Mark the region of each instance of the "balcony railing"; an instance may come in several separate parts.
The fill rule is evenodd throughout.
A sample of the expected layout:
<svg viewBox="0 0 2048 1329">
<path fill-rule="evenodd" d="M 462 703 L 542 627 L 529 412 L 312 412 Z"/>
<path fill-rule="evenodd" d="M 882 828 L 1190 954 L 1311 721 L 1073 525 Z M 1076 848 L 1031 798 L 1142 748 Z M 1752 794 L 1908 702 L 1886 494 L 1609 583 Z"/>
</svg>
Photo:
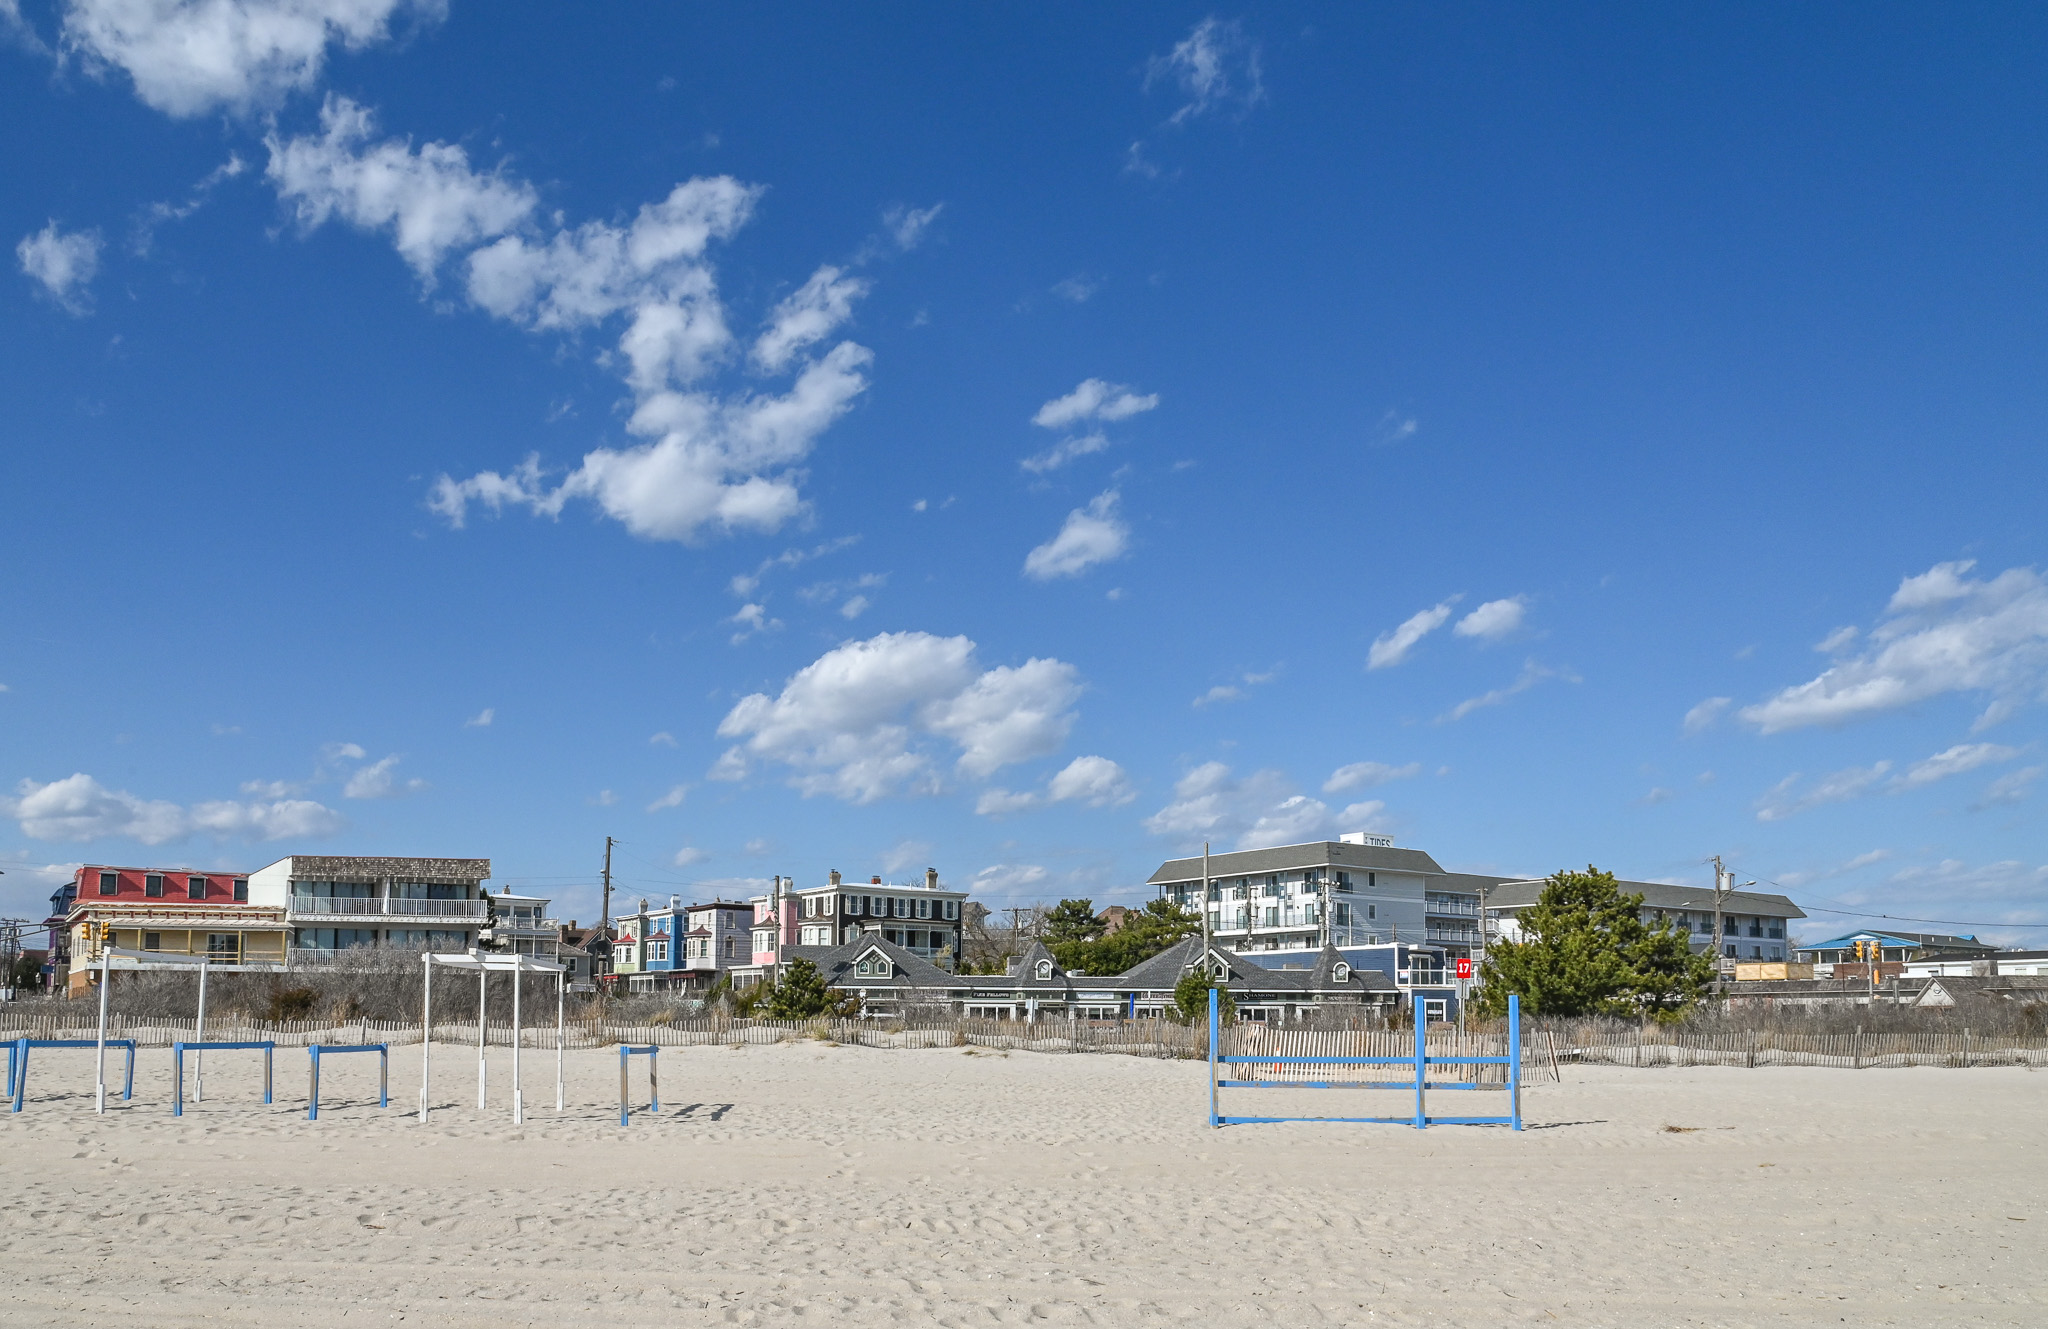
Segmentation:
<svg viewBox="0 0 2048 1329">
<path fill-rule="evenodd" d="M 1428 897 L 1425 903 L 1425 914 L 1433 916 L 1478 917 L 1479 909 L 1477 900 L 1452 899 L 1437 897 Z"/>
<path fill-rule="evenodd" d="M 486 905 L 482 900 L 439 900 L 364 898 L 336 898 L 293 895 L 289 897 L 289 912 L 301 916 L 316 915 L 379 918 L 419 918 L 481 920 L 485 917 Z"/>
</svg>

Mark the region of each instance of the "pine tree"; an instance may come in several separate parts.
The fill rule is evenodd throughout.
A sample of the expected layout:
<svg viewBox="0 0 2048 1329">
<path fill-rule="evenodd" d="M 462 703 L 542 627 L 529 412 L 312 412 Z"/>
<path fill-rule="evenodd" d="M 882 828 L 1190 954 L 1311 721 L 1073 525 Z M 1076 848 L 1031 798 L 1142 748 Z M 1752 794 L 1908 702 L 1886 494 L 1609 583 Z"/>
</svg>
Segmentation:
<svg viewBox="0 0 2048 1329">
<path fill-rule="evenodd" d="M 1198 916 L 1165 898 L 1154 898 L 1143 909 L 1126 915 L 1122 926 L 1116 932 L 1090 940 L 1047 943 L 1056 958 L 1066 970 L 1098 975 L 1119 974 L 1161 953 L 1201 929 Z"/>
<path fill-rule="evenodd" d="M 1535 1016 L 1670 1016 L 1700 999 L 1711 981 L 1712 960 L 1691 954 L 1688 934 L 1669 923 L 1652 926 L 1641 920 L 1642 895 L 1621 893 L 1613 875 L 1589 866 L 1585 872 L 1560 872 L 1550 877 L 1536 904 L 1519 915 L 1520 939 L 1489 946 L 1474 1004 L 1481 1015 L 1504 1015 L 1509 993 L 1519 995 L 1525 1013 Z"/>
<path fill-rule="evenodd" d="M 766 1003 L 771 1017 L 778 1019 L 808 1019 L 825 1013 L 832 1007 L 834 1000 L 821 973 L 813 962 L 806 958 L 796 956 L 786 964 Z"/>
<path fill-rule="evenodd" d="M 1091 899 L 1063 899 L 1045 915 L 1041 938 L 1049 948 L 1069 943 L 1093 941 L 1101 936 L 1104 924 L 1097 916 Z"/>
<path fill-rule="evenodd" d="M 1227 1025 L 1234 1021 L 1234 1002 L 1225 982 L 1211 978 L 1204 968 L 1196 968 L 1188 971 L 1177 983 L 1174 992 L 1174 1008 L 1182 1023 L 1206 1022 L 1209 1005 L 1209 993 L 1212 988 L 1218 993 L 1219 1023 Z"/>
</svg>

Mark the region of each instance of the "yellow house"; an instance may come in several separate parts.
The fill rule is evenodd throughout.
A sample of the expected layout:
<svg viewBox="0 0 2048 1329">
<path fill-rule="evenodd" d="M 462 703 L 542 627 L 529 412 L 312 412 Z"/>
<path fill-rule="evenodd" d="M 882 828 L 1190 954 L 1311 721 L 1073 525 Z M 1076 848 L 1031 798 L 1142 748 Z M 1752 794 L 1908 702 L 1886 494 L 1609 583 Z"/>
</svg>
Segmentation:
<svg viewBox="0 0 2048 1329">
<path fill-rule="evenodd" d="M 86 865 L 77 870 L 65 919 L 66 952 L 70 964 L 65 988 L 74 997 L 92 989 L 102 947 L 188 956 L 205 955 L 222 970 L 284 970 L 287 928 L 284 909 L 247 904 L 247 877 L 229 873 Z"/>
</svg>

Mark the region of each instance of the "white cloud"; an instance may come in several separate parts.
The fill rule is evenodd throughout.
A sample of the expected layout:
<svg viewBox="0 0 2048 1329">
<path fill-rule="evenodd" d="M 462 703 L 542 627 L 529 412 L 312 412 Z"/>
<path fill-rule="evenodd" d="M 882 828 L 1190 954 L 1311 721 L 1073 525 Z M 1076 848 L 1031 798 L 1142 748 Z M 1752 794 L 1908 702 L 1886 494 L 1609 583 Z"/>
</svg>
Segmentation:
<svg viewBox="0 0 2048 1329">
<path fill-rule="evenodd" d="M 1212 112 L 1233 111 L 1241 115 L 1264 100 L 1260 45 L 1246 36 L 1239 21 L 1205 17 L 1165 55 L 1152 58 L 1147 71 L 1146 87 L 1169 82 L 1186 100 L 1169 118 L 1169 124 L 1179 125 Z"/>
<path fill-rule="evenodd" d="M 735 705 L 718 727 L 721 737 L 743 740 L 720 757 L 711 778 L 741 779 L 754 759 L 778 763 L 794 770 L 790 783 L 806 794 L 827 794 L 864 804 L 898 791 L 931 792 L 940 787 L 930 740 L 943 738 L 960 749 L 954 765 L 963 775 L 985 777 L 1002 766 L 1047 755 L 1066 741 L 1080 689 L 1074 667 L 1054 659 L 1032 659 L 1020 666 L 979 670 L 970 639 L 904 631 L 837 646 L 790 678 L 777 697 L 753 693 Z"/>
<path fill-rule="evenodd" d="M 1893 782 L 1901 788 L 1917 788 L 1956 775 L 1966 773 L 1986 765 L 2005 762 L 2017 756 L 2018 749 L 1989 743 L 1956 745 L 1916 763 Z"/>
<path fill-rule="evenodd" d="M 238 177 L 247 170 L 248 164 L 236 153 L 231 153 L 228 160 L 205 175 L 191 188 L 182 202 L 157 201 L 146 206 L 137 217 L 129 246 L 136 255 L 146 256 L 153 250 L 155 229 L 166 222 L 184 219 L 196 213 L 206 202 L 215 188 L 224 181 Z"/>
<path fill-rule="evenodd" d="M 851 317 L 853 302 L 867 294 L 871 285 L 863 279 L 846 275 L 839 267 L 822 265 L 804 286 L 781 302 L 771 315 L 767 329 L 758 338 L 753 349 L 754 359 L 769 372 L 781 371 L 799 351 L 827 337 Z"/>
<path fill-rule="evenodd" d="M 1346 792 L 1353 789 L 1369 787 L 1418 776 L 1422 768 L 1418 761 L 1399 766 L 1369 761 L 1349 764 L 1336 769 L 1322 786 L 1322 792 L 1332 794 Z"/>
<path fill-rule="evenodd" d="M 389 38 L 393 17 L 401 14 L 432 22 L 445 14 L 445 0 L 68 0 L 61 45 L 97 74 L 112 66 L 128 73 L 142 102 L 173 117 L 191 117 L 221 109 L 242 112 L 276 106 L 289 93 L 315 85 L 330 43 L 356 51 Z"/>
<path fill-rule="evenodd" d="M 687 846 L 675 852 L 672 858 L 672 865 L 681 868 L 688 867 L 709 857 L 707 851 Z"/>
<path fill-rule="evenodd" d="M 1021 460 L 1019 464 L 1022 468 L 1035 474 L 1042 474 L 1058 469 L 1075 459 L 1102 451 L 1110 445 L 1106 434 L 1098 430 L 1087 434 L 1063 439 L 1047 450 Z"/>
<path fill-rule="evenodd" d="M 1517 679 L 1511 684 L 1462 701 L 1438 719 L 1438 723 L 1459 721 L 1477 710 L 1498 705 L 1548 679 L 1558 679 L 1576 684 L 1580 678 L 1568 670 L 1544 666 L 1532 659 L 1527 661 Z"/>
<path fill-rule="evenodd" d="M 1029 552 L 1024 564 L 1024 574 L 1037 580 L 1080 575 L 1091 567 L 1116 559 L 1126 551 L 1130 531 L 1118 514 L 1119 492 L 1113 488 L 1097 496 L 1086 508 L 1072 510 L 1055 538 Z"/>
<path fill-rule="evenodd" d="M 648 805 L 646 810 L 650 813 L 680 806 L 684 803 L 690 788 L 689 784 L 678 784 Z"/>
<path fill-rule="evenodd" d="M 1523 625 L 1526 609 L 1526 599 L 1523 595 L 1486 602 L 1477 607 L 1457 623 L 1452 630 L 1456 636 L 1496 641 L 1515 632 Z"/>
<path fill-rule="evenodd" d="M 1839 661 L 1815 678 L 1740 711 L 1741 718 L 1767 734 L 1811 725 L 1844 723 L 1950 693 L 1976 694 L 1991 699 L 1977 723 L 1982 729 L 2048 692 L 2048 586 L 2033 568 L 2013 568 L 1989 580 L 1971 579 L 1972 560 L 1939 564 L 1926 573 L 1903 580 L 1859 653 Z"/>
<path fill-rule="evenodd" d="M 1060 298 L 1076 304 L 1085 303 L 1101 288 L 1102 282 L 1085 274 L 1077 274 L 1060 280 L 1052 286 L 1051 292 Z"/>
<path fill-rule="evenodd" d="M 635 400 L 625 428 L 640 443 L 594 449 L 556 483 L 534 455 L 507 471 L 485 470 L 460 480 L 444 474 L 431 485 L 427 506 L 460 529 L 473 503 L 495 513 L 514 505 L 556 519 L 571 500 L 586 500 L 642 538 L 686 542 L 741 531 L 775 531 L 804 512 L 797 469 L 819 437 L 865 389 L 869 350 L 847 340 L 812 358 L 804 349 L 829 332 L 866 284 L 825 267 L 775 312 L 759 345 L 759 364 L 796 375 L 783 391 L 705 391 L 698 381 L 731 358 L 733 340 L 706 248 L 744 226 L 762 190 L 724 176 L 691 180 L 639 210 L 630 223 L 536 227 L 536 192 L 507 174 L 474 172 L 462 148 L 445 143 L 372 142 L 369 112 L 337 97 L 325 106 L 321 135 L 270 140 L 269 176 L 308 227 L 336 216 L 365 229 L 387 230 L 426 286 L 455 251 L 470 250 L 463 266 L 468 297 L 484 311 L 531 330 L 571 332 L 618 318 L 623 326 L 613 356 Z"/>
<path fill-rule="evenodd" d="M 89 287 L 96 274 L 103 242 L 98 229 L 64 232 L 52 218 L 43 230 L 22 238 L 15 250 L 22 272 L 38 283 L 49 298 L 74 316 L 82 316 L 91 310 Z"/>
<path fill-rule="evenodd" d="M 975 874 L 970 884 L 971 893 L 982 899 L 1014 898 L 1027 889 L 1037 887 L 1047 880 L 1049 874 L 1042 866 L 1027 864 L 997 864 L 983 868 Z"/>
<path fill-rule="evenodd" d="M 266 174 L 302 225 L 313 229 L 335 216 L 365 230 L 390 230 L 394 245 L 425 285 L 432 286 L 436 271 L 450 252 L 502 234 L 524 222 L 538 204 L 531 186 L 496 173 L 474 172 L 462 147 L 431 142 L 415 150 L 403 139 L 369 143 L 374 127 L 371 111 L 344 97 L 329 96 L 321 112 L 322 133 L 285 139 L 272 132 L 265 140 L 270 153 Z"/>
<path fill-rule="evenodd" d="M 783 628 L 782 621 L 769 617 L 764 605 L 757 603 L 749 603 L 744 605 L 726 621 L 739 626 L 740 630 L 731 635 L 730 641 L 734 645 L 739 645 L 754 635 Z"/>
<path fill-rule="evenodd" d="M 883 212 L 883 223 L 898 248 L 907 252 L 919 246 L 932 223 L 943 210 L 944 204 L 940 203 L 925 209 L 913 209 L 896 204 Z"/>
<path fill-rule="evenodd" d="M 650 746 L 664 746 L 675 749 L 678 745 L 677 741 L 672 734 L 666 731 L 660 731 L 650 736 L 648 741 Z"/>
<path fill-rule="evenodd" d="M 296 782 L 277 780 L 270 781 L 252 780 L 243 782 L 240 786 L 240 792 L 261 800 L 276 801 L 294 798 L 305 792 L 305 786 Z"/>
<path fill-rule="evenodd" d="M 742 598 L 751 597 L 768 573 L 779 568 L 794 568 L 808 561 L 831 554 L 859 542 L 859 535 L 847 535 L 823 543 L 810 549 L 792 548 L 763 560 L 752 574 L 737 574 L 728 582 L 731 593 Z"/>
<path fill-rule="evenodd" d="M 1758 819 L 1773 822 L 1823 804 L 1845 801 L 1875 792 L 1897 794 L 1924 787 L 1990 765 L 2008 761 L 2019 755 L 2019 749 L 1988 743 L 1958 744 L 1911 765 L 1905 771 L 1886 779 L 1894 763 L 1882 760 L 1867 768 L 1852 768 L 1826 776 L 1809 791 L 1797 792 L 1800 777 L 1796 772 L 1772 788 L 1758 803 Z"/>
<path fill-rule="evenodd" d="M 1193 700 L 1192 705 L 1198 709 L 1213 705 L 1242 699 L 1245 694 L 1241 688 L 1233 685 L 1216 685 Z"/>
<path fill-rule="evenodd" d="M 486 707 L 475 716 L 464 722 L 464 727 L 489 727 L 494 723 L 494 708 Z"/>
<path fill-rule="evenodd" d="M 619 800 L 617 794 L 612 789 L 604 789 L 588 801 L 595 806 L 607 807 L 616 805 Z"/>
<path fill-rule="evenodd" d="M 1637 802 L 1646 806 L 1655 806 L 1669 801 L 1676 796 L 1674 791 L 1666 787 L 1658 786 L 1652 788 Z"/>
<path fill-rule="evenodd" d="M 375 763 L 361 767 L 352 774 L 343 787 L 343 797 L 354 799 L 372 799 L 396 797 L 426 789 L 427 785 L 423 780 L 413 779 L 400 783 L 393 773 L 401 758 L 394 753 Z"/>
<path fill-rule="evenodd" d="M 1136 792 L 1120 764 L 1104 757 L 1090 755 L 1077 758 L 1051 777 L 1043 792 L 1028 791 L 1016 793 L 998 787 L 985 791 L 977 801 L 976 811 L 978 815 L 996 816 L 1036 809 L 1064 802 L 1080 802 L 1092 807 L 1122 806 L 1136 798 Z"/>
<path fill-rule="evenodd" d="M 1414 614 L 1392 630 L 1377 637 L 1369 649 L 1367 669 L 1375 670 L 1400 664 L 1420 641 L 1448 620 L 1458 597 L 1453 597 L 1430 608 Z"/>
<path fill-rule="evenodd" d="M 1794 792 L 1801 776 L 1795 773 L 1775 786 L 1757 803 L 1757 819 L 1766 822 L 1779 821 L 1817 806 L 1854 799 L 1879 787 L 1892 767 L 1891 761 L 1880 761 L 1868 768 L 1851 768 L 1826 775 L 1812 788 L 1804 792 Z"/>
<path fill-rule="evenodd" d="M 1352 804 L 1335 813 L 1319 800 L 1295 792 L 1283 772 L 1267 769 L 1237 780 L 1224 763 L 1212 761 L 1195 768 L 1175 784 L 1175 800 L 1143 822 L 1147 830 L 1187 844 L 1236 836 L 1236 848 L 1244 849 L 1328 839 L 1343 831 L 1385 829 L 1384 803 L 1377 800 Z"/>
<path fill-rule="evenodd" d="M 849 621 L 855 619 L 869 607 L 871 603 L 865 595 L 855 595 L 840 605 L 838 612 L 841 616 Z"/>
<path fill-rule="evenodd" d="M 1688 710 L 1682 721 L 1683 732 L 1689 736 L 1703 731 L 1713 725 L 1733 703 L 1732 697 L 1709 697 Z"/>
<path fill-rule="evenodd" d="M 1032 418 L 1032 423 L 1046 429 L 1061 429 L 1089 421 L 1116 422 L 1156 408 L 1160 400 L 1158 394 L 1138 394 L 1127 386 L 1112 384 L 1096 377 L 1085 380 L 1069 393 L 1044 403 Z"/>
<path fill-rule="evenodd" d="M 881 855 L 880 864 L 885 872 L 894 873 L 913 868 L 918 864 L 931 862 L 934 856 L 934 847 L 929 843 L 912 839 L 906 839 L 899 842 Z"/>
<path fill-rule="evenodd" d="M 324 745 L 322 752 L 324 758 L 329 761 L 364 760 L 368 754 L 361 746 L 351 742 L 337 742 Z"/>
<path fill-rule="evenodd" d="M 1853 644 L 1859 636 L 1859 631 L 1854 625 L 1845 625 L 1832 632 L 1820 642 L 1816 643 L 1813 649 L 1817 652 L 1831 654 L 1836 653 Z"/>
<path fill-rule="evenodd" d="M 1379 446 L 1390 446 L 1414 436 L 1419 430 L 1419 420 L 1412 416 L 1406 416 L 1390 409 L 1381 419 L 1376 437 L 1372 441 Z"/>
<path fill-rule="evenodd" d="M 105 838 L 126 838 L 151 846 L 181 839 L 198 832 L 262 841 L 296 837 L 316 837 L 334 833 L 345 824 L 339 814 L 313 801 L 284 798 L 249 802 L 209 801 L 186 808 L 170 801 L 142 799 L 124 791 L 110 790 L 82 772 L 44 785 L 25 779 L 19 783 L 15 799 L 0 798 L 0 811 L 17 820 L 23 833 L 37 840 L 88 841 Z"/>
<path fill-rule="evenodd" d="M 2032 784 L 2048 771 L 2048 766 L 2035 765 L 2018 769 L 2001 776 L 1986 787 L 1983 796 L 1975 806 L 1979 809 L 2016 803 L 2025 798 Z"/>
</svg>

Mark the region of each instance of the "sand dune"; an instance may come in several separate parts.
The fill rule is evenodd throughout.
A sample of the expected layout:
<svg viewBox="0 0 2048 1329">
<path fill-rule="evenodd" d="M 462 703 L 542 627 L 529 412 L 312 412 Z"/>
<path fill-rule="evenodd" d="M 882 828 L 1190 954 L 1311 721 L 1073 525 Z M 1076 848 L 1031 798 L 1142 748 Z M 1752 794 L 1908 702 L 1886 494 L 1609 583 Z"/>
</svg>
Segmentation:
<svg viewBox="0 0 2048 1329">
<path fill-rule="evenodd" d="M 527 1054 L 528 1123 L 509 1124 L 509 1050 L 493 1049 L 490 1111 L 475 1109 L 473 1049 L 436 1047 L 434 1121 L 417 1124 L 418 1048 L 393 1049 L 391 1110 L 376 1108 L 374 1057 L 327 1064 L 320 1122 L 305 1121 L 305 1053 L 279 1050 L 276 1105 L 261 1106 L 254 1054 L 211 1054 L 205 1101 L 173 1120 L 168 1052 L 144 1050 L 133 1103 L 94 1118 L 89 1053 L 38 1052 L 26 1113 L 0 1121 L 2 1325 L 178 1326 L 796 1324 L 985 1326 L 1034 1323 L 1256 1325 L 2035 1325 L 2048 1323 L 2047 1075 L 2023 1071 L 1575 1070 L 1524 1093 L 1529 1130 L 1294 1125 L 1206 1129 L 1202 1064 L 1121 1057 L 889 1051 L 800 1043 L 776 1047 L 666 1049 L 662 1114 L 617 1125 L 615 1053 L 571 1052 L 568 1112 L 553 1112 L 553 1054 Z M 1348 1094 L 1260 1091 L 1260 1106 L 1327 1112 Z"/>
</svg>

